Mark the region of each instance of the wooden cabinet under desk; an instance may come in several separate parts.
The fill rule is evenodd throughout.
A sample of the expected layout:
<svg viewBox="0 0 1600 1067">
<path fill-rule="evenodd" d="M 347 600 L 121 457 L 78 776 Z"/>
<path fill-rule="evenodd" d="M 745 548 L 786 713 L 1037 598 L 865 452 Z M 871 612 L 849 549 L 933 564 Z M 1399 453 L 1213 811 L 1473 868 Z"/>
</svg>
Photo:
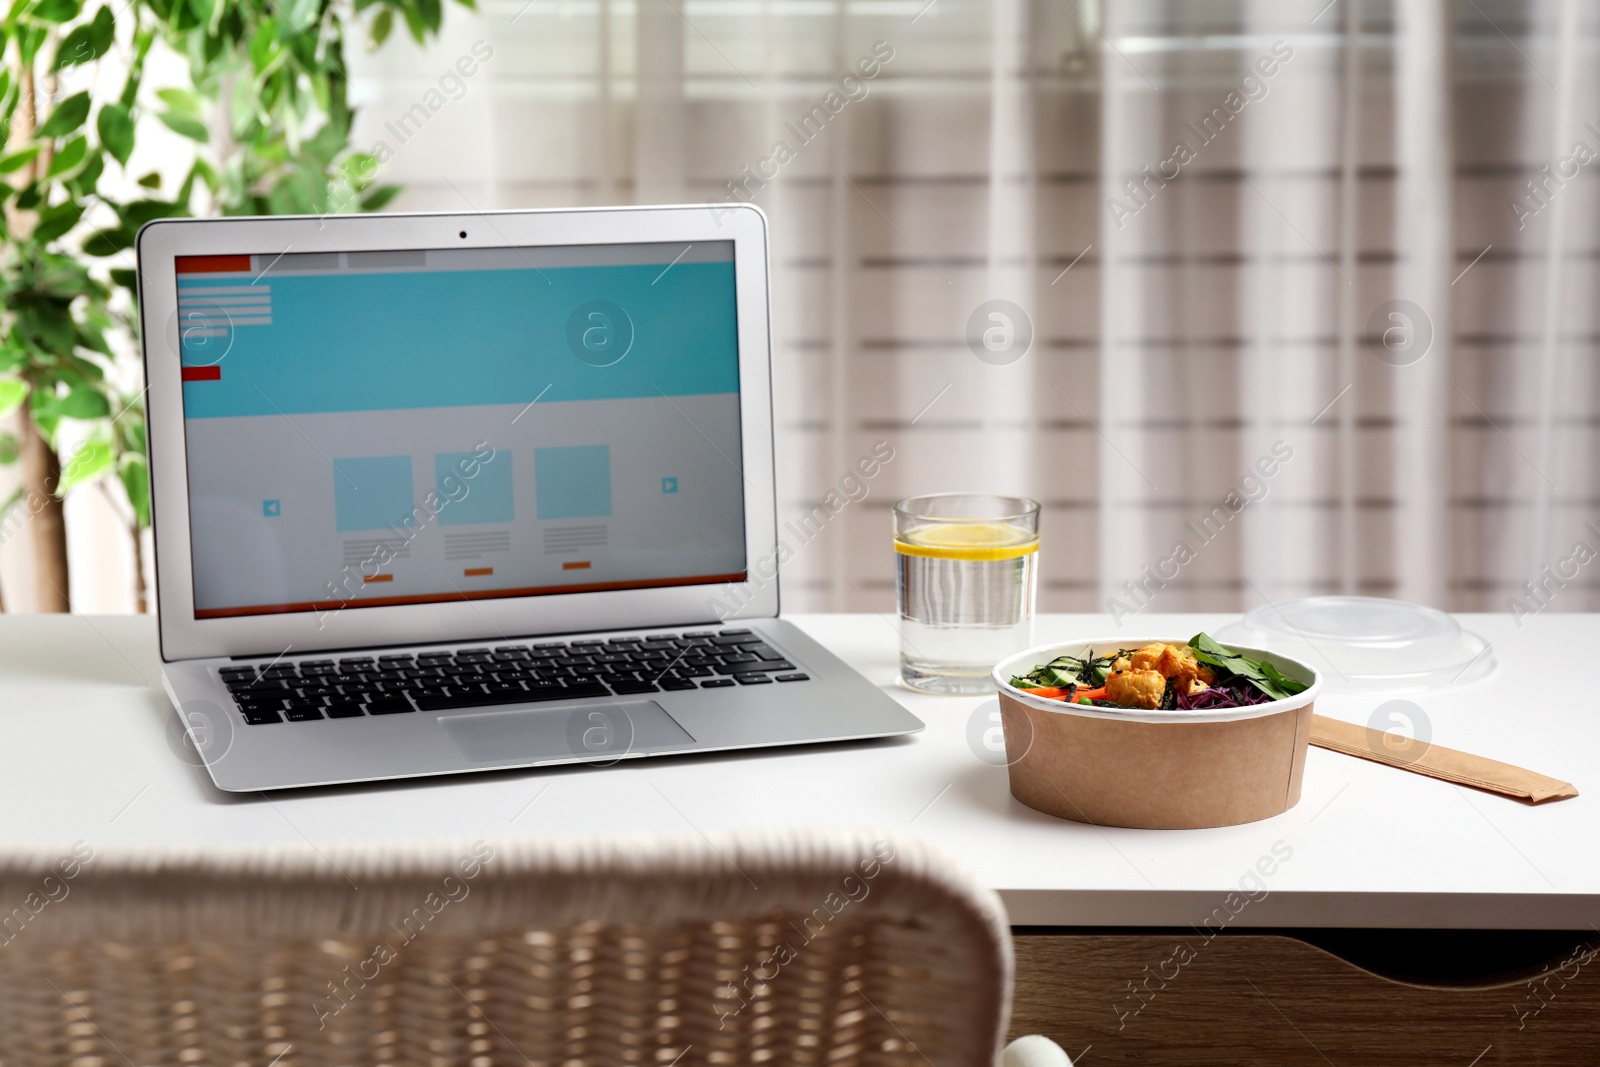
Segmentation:
<svg viewBox="0 0 1600 1067">
<path fill-rule="evenodd" d="M 1023 930 L 1014 933 L 1017 973 L 1011 1037 L 1040 1032 L 1059 1042 L 1084 1067 L 1184 1065 L 1188 1067 L 1389 1067 L 1541 1067 L 1600 1064 L 1600 935 L 1593 931 L 1403 931 L 1399 930 L 1231 931 L 1208 939 L 1192 931 Z"/>
</svg>

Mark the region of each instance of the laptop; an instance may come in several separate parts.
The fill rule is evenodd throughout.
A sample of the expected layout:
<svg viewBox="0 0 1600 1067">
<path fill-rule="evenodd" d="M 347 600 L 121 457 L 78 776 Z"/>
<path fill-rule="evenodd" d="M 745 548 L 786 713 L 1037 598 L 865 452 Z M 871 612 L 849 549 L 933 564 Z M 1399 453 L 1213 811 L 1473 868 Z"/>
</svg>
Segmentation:
<svg viewBox="0 0 1600 1067">
<path fill-rule="evenodd" d="M 921 721 L 779 615 L 766 220 L 758 208 L 721 205 L 491 213 L 173 220 L 145 225 L 137 244 L 163 681 L 192 750 L 221 790 L 248 791 L 882 737 L 920 731 Z"/>
</svg>

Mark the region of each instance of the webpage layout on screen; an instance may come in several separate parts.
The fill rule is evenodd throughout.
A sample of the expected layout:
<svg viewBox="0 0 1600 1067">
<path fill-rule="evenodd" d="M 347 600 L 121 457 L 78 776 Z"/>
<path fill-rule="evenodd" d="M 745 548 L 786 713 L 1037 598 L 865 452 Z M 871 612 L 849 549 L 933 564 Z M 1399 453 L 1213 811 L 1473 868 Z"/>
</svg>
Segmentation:
<svg viewBox="0 0 1600 1067">
<path fill-rule="evenodd" d="M 323 253 L 265 253 L 177 258 L 176 265 L 196 618 L 203 618 L 744 580 L 746 572 L 733 244 L 696 243 Z"/>
</svg>

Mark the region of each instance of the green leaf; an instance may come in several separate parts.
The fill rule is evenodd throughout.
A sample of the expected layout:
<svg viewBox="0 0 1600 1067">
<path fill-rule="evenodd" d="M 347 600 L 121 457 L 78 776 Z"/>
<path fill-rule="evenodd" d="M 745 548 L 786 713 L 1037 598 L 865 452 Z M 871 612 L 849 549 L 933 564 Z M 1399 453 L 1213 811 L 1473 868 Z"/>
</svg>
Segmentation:
<svg viewBox="0 0 1600 1067">
<path fill-rule="evenodd" d="M 0 417 L 7 415 L 18 407 L 27 396 L 29 387 L 25 381 L 19 378 L 0 378 Z"/>
<path fill-rule="evenodd" d="M 351 184 L 364 189 L 376 174 L 382 163 L 372 154 L 358 151 L 348 154 L 340 161 L 339 168 Z"/>
<path fill-rule="evenodd" d="M 46 174 L 46 178 L 53 178 L 71 171 L 78 167 L 85 159 L 88 148 L 87 138 L 81 136 L 68 141 L 51 160 Z"/>
<path fill-rule="evenodd" d="M 136 231 L 145 224 L 156 219 L 178 217 L 186 217 L 189 213 L 185 205 L 179 202 L 154 199 L 145 199 L 131 202 L 121 206 L 118 210 L 124 226 L 130 231 Z"/>
<path fill-rule="evenodd" d="M 374 49 L 379 48 L 387 39 L 393 30 L 393 9 L 383 8 L 375 17 L 372 23 L 370 33 L 370 47 Z"/>
<path fill-rule="evenodd" d="M 168 105 L 171 110 L 199 117 L 204 113 L 204 105 L 200 98 L 193 92 L 177 88 L 158 89 L 156 96 Z"/>
<path fill-rule="evenodd" d="M 136 296 L 137 292 L 137 272 L 131 268 L 118 268 L 110 270 L 110 276 L 113 284 L 127 290 Z"/>
<path fill-rule="evenodd" d="M 49 36 L 49 28 L 44 26 L 20 26 L 17 31 L 18 48 L 23 66 L 31 67 L 36 59 L 39 51 Z"/>
<path fill-rule="evenodd" d="M 102 5 L 90 23 L 78 26 L 66 36 L 58 47 L 51 67 L 53 71 L 98 60 L 108 52 L 114 40 L 114 23 L 111 8 Z"/>
<path fill-rule="evenodd" d="M 76 173 L 66 179 L 65 183 L 70 193 L 78 197 L 90 197 L 97 196 L 97 184 L 105 166 L 105 153 L 98 148 L 90 148 L 87 160 Z"/>
<path fill-rule="evenodd" d="M 1219 643 L 1203 632 L 1190 639 L 1189 645 L 1195 650 L 1200 662 L 1225 671 L 1242 678 L 1273 699 L 1284 699 L 1308 689 L 1308 684 L 1285 676 L 1272 663 L 1251 660 Z"/>
<path fill-rule="evenodd" d="M 157 114 L 160 121 L 175 132 L 200 143 L 209 142 L 209 131 L 203 122 L 192 115 L 179 112 L 169 111 Z"/>
<path fill-rule="evenodd" d="M 60 237 L 72 229 L 82 216 L 85 207 L 71 200 L 40 211 L 39 222 L 34 231 L 33 236 L 38 242 L 47 243 Z"/>
<path fill-rule="evenodd" d="M 368 212 L 380 211 L 402 192 L 402 188 L 397 185 L 384 185 L 376 188 L 366 194 L 359 202 L 360 210 Z"/>
<path fill-rule="evenodd" d="M 409 30 L 416 42 L 420 44 L 424 43 L 427 32 L 427 26 L 414 0 L 402 0 L 403 5 L 401 9 Z"/>
<path fill-rule="evenodd" d="M 336 157 L 348 147 L 347 131 L 334 123 L 328 122 L 323 125 L 312 138 L 303 143 L 302 152 L 309 157 L 323 169 Z"/>
<path fill-rule="evenodd" d="M 54 413 L 60 417 L 88 420 L 108 417 L 111 413 L 109 402 L 104 393 L 93 387 L 79 387 L 73 389 L 54 406 Z"/>
<path fill-rule="evenodd" d="M 151 28 L 137 28 L 133 37 L 133 53 L 129 67 L 129 73 L 118 101 L 123 107 L 131 109 L 135 102 L 142 80 L 145 58 L 153 42 L 155 30 Z M 152 9 L 158 8 L 158 3 L 150 3 Z M 158 17 L 166 17 L 158 11 Z M 140 20 L 136 19 L 136 27 Z"/>
<path fill-rule="evenodd" d="M 26 14 L 37 20 L 58 23 L 64 23 L 76 18 L 81 12 L 81 3 L 77 0 L 41 0 Z"/>
<path fill-rule="evenodd" d="M 118 163 L 125 166 L 134 147 L 134 125 L 128 108 L 118 103 L 103 105 L 97 117 L 97 130 L 102 144 Z"/>
<path fill-rule="evenodd" d="M 277 19 L 269 17 L 263 21 L 250 41 L 249 52 L 252 65 L 258 76 L 266 72 L 283 53 L 283 47 L 278 38 L 280 28 Z"/>
<path fill-rule="evenodd" d="M 133 456 L 125 459 L 120 474 L 122 484 L 136 517 L 137 526 L 144 527 L 150 525 L 150 492 L 147 462 L 141 457 Z"/>
<path fill-rule="evenodd" d="M 102 325 L 85 323 L 78 326 L 78 344 L 85 348 L 103 355 L 109 359 L 115 357 L 106 338 L 104 329 Z M 85 361 L 79 361 L 79 365 L 87 367 L 95 366 Z M 103 370 L 97 377 L 103 378 Z M 97 366 L 95 370 L 100 370 Z"/>
<path fill-rule="evenodd" d="M 111 468 L 114 456 L 109 442 L 99 438 L 89 438 L 75 451 L 64 466 L 57 492 L 57 496 L 64 496 L 77 486 L 95 480 Z"/>
<path fill-rule="evenodd" d="M 20 444 L 15 436 L 9 433 L 0 433 L 0 465 L 9 465 L 16 462 L 20 455 Z M 5 507 L 0 505 L 0 515 L 4 515 Z"/>
<path fill-rule="evenodd" d="M 0 174 L 10 173 L 16 171 L 30 162 L 39 154 L 40 146 L 32 145 L 0 157 Z"/>
<path fill-rule="evenodd" d="M 210 28 L 213 19 L 217 17 L 217 11 L 225 5 L 225 0 L 188 0 L 188 7 L 198 25 Z"/>
<path fill-rule="evenodd" d="M 333 102 L 330 77 L 323 71 L 310 78 L 310 87 L 312 94 L 312 98 L 318 110 L 326 114 L 333 112 Z"/>
<path fill-rule="evenodd" d="M 124 227 L 114 227 L 93 232 L 84 239 L 83 249 L 86 254 L 99 257 L 110 256 L 133 246 L 134 234 Z"/>
<path fill-rule="evenodd" d="M 303 33 L 314 25 L 319 15 L 321 0 L 291 0 L 287 14 L 287 18 L 289 23 L 297 33 Z"/>
<path fill-rule="evenodd" d="M 84 124 L 90 109 L 90 98 L 88 92 L 84 91 L 67 98 L 58 105 L 44 124 L 38 130 L 35 136 L 40 139 L 63 136 L 75 132 Z"/>
<path fill-rule="evenodd" d="M 160 189 L 162 178 L 158 171 L 153 171 L 138 179 L 137 184 L 143 188 L 152 189 Z"/>
<path fill-rule="evenodd" d="M 175 204 L 178 209 L 175 214 L 188 216 L 189 192 L 197 180 L 202 183 L 214 194 L 222 187 L 222 182 L 214 168 L 203 159 L 197 157 L 185 179 L 185 190 L 183 194 L 175 198 Z"/>
</svg>

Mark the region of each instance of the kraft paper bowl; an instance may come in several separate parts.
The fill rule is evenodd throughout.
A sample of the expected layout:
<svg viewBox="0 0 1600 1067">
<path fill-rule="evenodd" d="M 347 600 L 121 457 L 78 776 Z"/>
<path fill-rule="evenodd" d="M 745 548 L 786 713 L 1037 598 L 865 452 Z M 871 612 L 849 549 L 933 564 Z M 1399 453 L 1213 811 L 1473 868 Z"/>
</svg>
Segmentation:
<svg viewBox="0 0 1600 1067">
<path fill-rule="evenodd" d="M 1062 655 L 1104 654 L 1157 641 L 1184 644 L 1188 638 L 1156 637 L 1136 639 L 1120 637 L 1040 646 L 1011 656 L 997 665 L 992 674 L 998 690 L 1012 796 L 1028 806 L 1065 819 L 1099 825 L 1160 829 L 1206 828 L 1252 822 L 1283 813 L 1299 802 L 1315 699 L 1321 688 L 1321 675 L 1306 663 L 1259 648 L 1229 644 L 1250 659 L 1269 661 L 1287 676 L 1310 683 L 1308 689 L 1288 699 L 1243 708 L 1205 711 L 1106 709 L 1034 697 L 1009 684 L 1009 679 Z"/>
</svg>

